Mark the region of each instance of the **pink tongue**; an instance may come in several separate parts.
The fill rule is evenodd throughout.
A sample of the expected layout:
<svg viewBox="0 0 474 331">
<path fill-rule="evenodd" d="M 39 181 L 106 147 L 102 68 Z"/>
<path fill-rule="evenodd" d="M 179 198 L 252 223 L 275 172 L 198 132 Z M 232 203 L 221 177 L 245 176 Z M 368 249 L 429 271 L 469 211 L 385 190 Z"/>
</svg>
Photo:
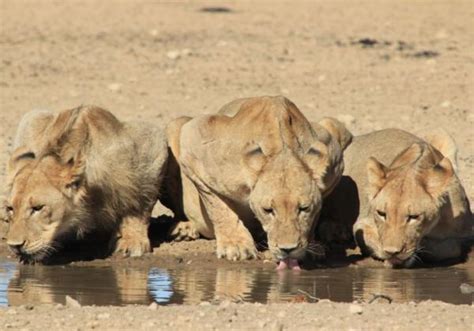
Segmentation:
<svg viewBox="0 0 474 331">
<path fill-rule="evenodd" d="M 287 259 L 280 260 L 276 270 L 284 270 L 288 268 L 292 270 L 301 270 L 301 269 L 296 259 L 289 258 L 285 258 Z"/>
</svg>

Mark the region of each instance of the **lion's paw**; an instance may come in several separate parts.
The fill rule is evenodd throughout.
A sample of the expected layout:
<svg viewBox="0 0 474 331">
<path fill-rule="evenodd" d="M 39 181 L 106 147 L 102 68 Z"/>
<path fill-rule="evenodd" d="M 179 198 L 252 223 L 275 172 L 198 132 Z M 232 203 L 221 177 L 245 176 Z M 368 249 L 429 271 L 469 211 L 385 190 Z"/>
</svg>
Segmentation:
<svg viewBox="0 0 474 331">
<path fill-rule="evenodd" d="M 226 258 L 231 261 L 234 261 L 250 259 L 255 259 L 257 256 L 257 251 L 254 244 L 253 239 L 249 238 L 250 239 L 236 240 L 217 240 L 217 258 Z"/>
<path fill-rule="evenodd" d="M 187 221 L 188 222 L 178 222 L 174 228 L 170 231 L 169 236 L 172 240 L 177 241 L 188 241 L 198 239 L 200 235 L 199 233 L 191 222 Z"/>
<path fill-rule="evenodd" d="M 120 254 L 126 257 L 140 257 L 146 253 L 151 252 L 151 247 L 149 239 L 137 236 L 131 236 L 127 235 L 119 238 L 116 246 L 115 253 Z"/>
</svg>

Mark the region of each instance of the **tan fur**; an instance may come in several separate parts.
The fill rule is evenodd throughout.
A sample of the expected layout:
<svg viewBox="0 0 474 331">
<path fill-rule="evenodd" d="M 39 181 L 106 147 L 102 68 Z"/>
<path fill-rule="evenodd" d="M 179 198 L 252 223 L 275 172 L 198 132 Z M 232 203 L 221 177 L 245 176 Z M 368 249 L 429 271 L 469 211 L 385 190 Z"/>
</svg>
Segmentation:
<svg viewBox="0 0 474 331">
<path fill-rule="evenodd" d="M 216 238 L 218 256 L 233 260 L 252 258 L 256 255 L 255 238 L 262 234 L 262 229 L 267 233 L 269 248 L 279 260 L 287 256 L 299 258 L 304 254 L 313 233 L 314 221 L 321 207 L 322 197 L 328 194 L 338 182 L 343 170 L 342 152 L 352 135 L 336 120 L 326 119 L 314 130 L 304 116 L 292 102 L 282 97 L 258 97 L 237 100 L 223 107 L 217 115 L 202 116 L 192 119 L 179 119 L 169 125 L 168 136 L 173 154 L 181 168 L 184 213 L 189 221 L 186 229 L 182 221 L 173 233 L 183 238 L 189 232 L 199 233 L 208 238 Z"/>
<path fill-rule="evenodd" d="M 452 258 L 457 258 L 461 255 L 463 242 L 474 235 L 473 219 L 465 192 L 455 172 L 453 158 L 456 154 L 454 141 L 447 135 L 435 134 L 426 137 L 435 137 L 434 145 L 402 130 L 388 129 L 356 137 L 345 153 L 346 170 L 340 184 L 326 201 L 323 214 L 328 215 L 337 222 L 343 220 L 349 224 L 355 222 L 353 229 L 357 242 L 364 251 L 379 259 L 386 260 L 388 264 L 410 266 L 417 260 L 422 259 L 436 261 Z M 345 211 L 336 212 L 337 206 Z M 448 154 L 444 156 L 440 150 Z"/>
<path fill-rule="evenodd" d="M 159 188 L 167 156 L 166 140 L 163 132 L 145 123 L 122 123 L 106 110 L 90 106 L 64 111 L 57 114 L 43 111 L 30 112 L 21 120 L 15 141 L 15 149 L 9 161 L 7 197 L 9 229 L 7 235 L 7 242 L 15 252 L 27 260 L 39 261 L 61 245 L 65 238 L 79 238 L 90 232 L 103 232 L 112 236 L 113 244 L 118 239 L 116 249 L 127 255 L 140 255 L 151 249 L 147 233 L 150 212 L 158 197 Z"/>
</svg>

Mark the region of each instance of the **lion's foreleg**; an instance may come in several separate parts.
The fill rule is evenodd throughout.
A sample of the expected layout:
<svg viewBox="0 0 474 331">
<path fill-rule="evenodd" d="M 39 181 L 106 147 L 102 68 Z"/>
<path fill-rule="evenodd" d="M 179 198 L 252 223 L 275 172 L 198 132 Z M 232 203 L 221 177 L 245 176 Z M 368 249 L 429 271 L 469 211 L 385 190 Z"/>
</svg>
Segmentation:
<svg viewBox="0 0 474 331">
<path fill-rule="evenodd" d="M 355 240 L 361 251 L 364 255 L 368 255 L 376 257 L 380 257 L 382 250 L 380 239 L 376 226 L 370 222 L 370 220 L 363 218 L 359 218 L 355 223 L 353 229 L 354 236 Z"/>
<path fill-rule="evenodd" d="M 118 233 L 118 239 L 115 250 L 117 253 L 121 253 L 125 256 L 130 256 L 134 257 L 141 256 L 146 253 L 151 251 L 151 244 L 148 235 L 149 219 L 149 215 L 148 214 L 141 216 L 128 216 L 123 218 Z"/>
<path fill-rule="evenodd" d="M 217 254 L 218 258 L 226 258 L 233 261 L 256 258 L 256 250 L 254 241 L 249 231 L 238 217 L 226 203 L 212 192 L 202 192 L 201 190 L 200 195 L 210 219 L 213 224 L 215 233 L 217 249 Z"/>
</svg>

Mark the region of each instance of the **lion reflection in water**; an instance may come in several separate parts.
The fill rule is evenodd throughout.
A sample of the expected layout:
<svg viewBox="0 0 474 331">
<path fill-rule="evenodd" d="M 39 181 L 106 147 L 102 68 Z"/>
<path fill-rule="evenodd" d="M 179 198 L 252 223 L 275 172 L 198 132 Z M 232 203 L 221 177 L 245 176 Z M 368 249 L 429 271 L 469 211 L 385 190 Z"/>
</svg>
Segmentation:
<svg viewBox="0 0 474 331">
<path fill-rule="evenodd" d="M 298 295 L 303 295 L 336 301 L 349 302 L 355 300 L 370 301 L 375 293 L 389 296 L 395 302 L 403 302 L 433 299 L 456 303 L 462 303 L 469 298 L 459 295 L 458 284 L 474 282 L 474 270 L 458 268 L 456 274 L 449 269 L 439 269 L 421 273 L 416 271 L 408 273 L 403 270 L 392 270 L 381 268 L 326 269 L 313 273 L 275 272 L 271 269 L 259 268 L 224 268 L 203 270 L 196 268 L 189 268 L 168 270 L 155 268 L 150 270 L 103 267 L 73 267 L 59 270 L 55 267 L 41 268 L 26 266 L 19 266 L 8 286 L 8 303 L 12 306 L 27 304 L 65 304 L 67 295 L 77 300 L 83 305 L 109 305 L 148 304 L 152 302 L 180 304 L 198 304 L 204 301 L 215 303 L 226 301 L 239 302 L 243 301 L 273 303 L 292 301 Z"/>
</svg>

